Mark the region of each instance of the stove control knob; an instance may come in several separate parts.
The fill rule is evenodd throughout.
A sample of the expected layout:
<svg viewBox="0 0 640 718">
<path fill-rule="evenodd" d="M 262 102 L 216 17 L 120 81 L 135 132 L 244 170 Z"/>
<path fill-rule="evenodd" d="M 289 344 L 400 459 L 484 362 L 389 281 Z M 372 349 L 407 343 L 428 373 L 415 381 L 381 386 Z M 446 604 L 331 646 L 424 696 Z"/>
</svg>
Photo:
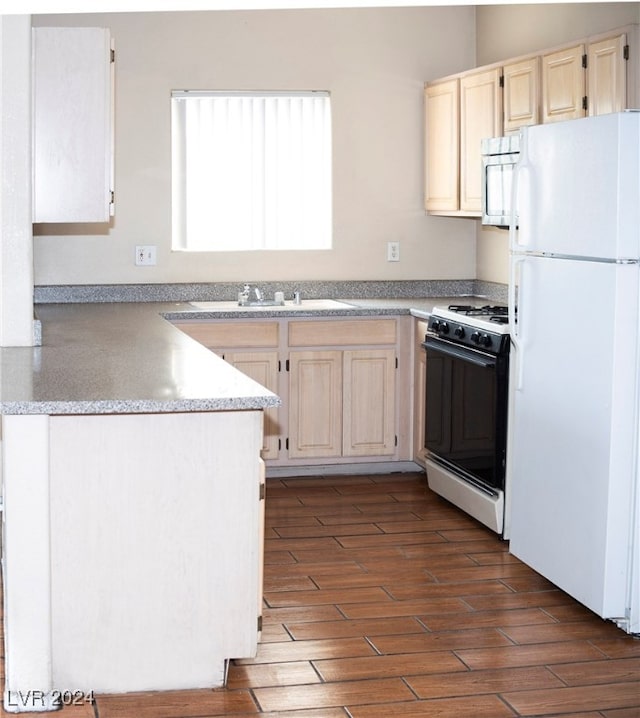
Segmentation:
<svg viewBox="0 0 640 718">
<path fill-rule="evenodd" d="M 460 339 L 464 338 L 465 334 L 465 329 L 461 326 L 457 326 L 454 332 L 455 336 Z"/>
<path fill-rule="evenodd" d="M 431 324 L 431 329 L 435 332 L 437 333 L 439 330 L 440 324 L 440 320 L 434 319 Z"/>
<path fill-rule="evenodd" d="M 474 331 L 471 335 L 470 339 L 476 344 L 480 343 L 481 336 L 480 332 L 476 331 Z"/>
<path fill-rule="evenodd" d="M 447 322 L 445 321 L 441 321 L 437 331 L 441 334 L 445 334 L 445 335 L 449 333 L 449 326 Z"/>
<path fill-rule="evenodd" d="M 482 346 L 489 348 L 492 344 L 492 339 L 489 335 L 485 334 L 481 337 L 481 342 Z"/>
</svg>

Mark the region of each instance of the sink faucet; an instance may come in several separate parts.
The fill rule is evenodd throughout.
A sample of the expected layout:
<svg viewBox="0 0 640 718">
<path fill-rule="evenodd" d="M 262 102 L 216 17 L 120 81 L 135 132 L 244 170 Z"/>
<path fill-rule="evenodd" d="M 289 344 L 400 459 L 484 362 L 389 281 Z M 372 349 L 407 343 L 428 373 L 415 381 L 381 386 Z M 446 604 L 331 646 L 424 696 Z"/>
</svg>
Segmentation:
<svg viewBox="0 0 640 718">
<path fill-rule="evenodd" d="M 251 288 L 250 284 L 244 284 L 243 291 L 238 293 L 238 303 L 241 305 L 247 305 L 252 301 L 250 296 L 255 295 L 255 302 L 263 302 L 263 296 L 261 290 L 257 287 Z"/>
</svg>

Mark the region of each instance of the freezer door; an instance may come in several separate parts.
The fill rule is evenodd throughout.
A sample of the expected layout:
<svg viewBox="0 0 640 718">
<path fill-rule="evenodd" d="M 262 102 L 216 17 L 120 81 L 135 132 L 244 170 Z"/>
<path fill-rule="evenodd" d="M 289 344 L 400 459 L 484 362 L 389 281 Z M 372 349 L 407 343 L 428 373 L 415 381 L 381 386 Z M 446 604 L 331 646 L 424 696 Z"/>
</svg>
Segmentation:
<svg viewBox="0 0 640 718">
<path fill-rule="evenodd" d="M 512 238 L 512 250 L 596 258 L 640 258 L 640 111 L 619 113 L 524 128 L 521 151 L 515 181 L 520 230 Z"/>
<path fill-rule="evenodd" d="M 629 565 L 638 433 L 638 266 L 543 258 L 513 258 L 512 274 L 518 281 L 518 322 L 514 336 L 507 459 L 511 552 L 603 618 L 625 617 L 629 606 Z"/>
</svg>

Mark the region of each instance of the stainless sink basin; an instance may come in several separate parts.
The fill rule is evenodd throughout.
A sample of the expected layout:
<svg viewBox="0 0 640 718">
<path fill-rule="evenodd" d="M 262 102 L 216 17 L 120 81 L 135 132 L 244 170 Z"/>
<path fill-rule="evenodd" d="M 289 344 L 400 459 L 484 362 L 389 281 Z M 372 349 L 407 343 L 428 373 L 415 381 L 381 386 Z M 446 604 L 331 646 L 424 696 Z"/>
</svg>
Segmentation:
<svg viewBox="0 0 640 718">
<path fill-rule="evenodd" d="M 285 304 L 284 299 L 283 301 L 267 300 L 254 300 L 252 301 L 241 302 L 243 303 L 238 302 L 238 307 L 267 307 L 284 306 Z"/>
<path fill-rule="evenodd" d="M 295 304 L 291 301 L 287 301 L 282 304 L 277 303 L 273 300 L 254 301 L 240 306 L 237 301 L 197 301 L 189 302 L 190 305 L 198 309 L 210 311 L 220 310 L 223 311 L 235 310 L 241 312 L 244 310 L 253 310 L 263 308 L 267 308 L 273 310 L 289 310 L 302 311 L 317 310 L 348 309 L 353 308 L 353 305 L 331 299 L 303 299 L 300 304 Z"/>
</svg>

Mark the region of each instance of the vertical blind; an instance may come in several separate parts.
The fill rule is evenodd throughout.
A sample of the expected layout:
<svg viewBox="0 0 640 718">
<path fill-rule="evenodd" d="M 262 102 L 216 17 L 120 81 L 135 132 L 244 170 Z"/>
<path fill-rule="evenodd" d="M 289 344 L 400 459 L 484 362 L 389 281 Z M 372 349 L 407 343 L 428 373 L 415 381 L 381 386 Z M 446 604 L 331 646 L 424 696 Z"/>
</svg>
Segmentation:
<svg viewBox="0 0 640 718">
<path fill-rule="evenodd" d="M 172 93 L 172 223 L 174 249 L 197 251 L 230 251 L 268 249 L 328 249 L 331 245 L 332 208 L 331 197 L 331 123 L 330 98 L 327 92 L 274 92 L 264 93 L 181 91 Z"/>
</svg>

